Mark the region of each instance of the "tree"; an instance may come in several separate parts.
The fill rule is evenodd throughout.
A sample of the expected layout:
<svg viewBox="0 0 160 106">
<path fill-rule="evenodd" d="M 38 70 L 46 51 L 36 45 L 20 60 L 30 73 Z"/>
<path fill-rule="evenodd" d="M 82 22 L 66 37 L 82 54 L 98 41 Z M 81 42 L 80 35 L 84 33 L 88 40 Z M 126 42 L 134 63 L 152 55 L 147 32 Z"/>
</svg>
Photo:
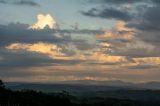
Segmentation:
<svg viewBox="0 0 160 106">
<path fill-rule="evenodd" d="M 0 80 L 0 88 L 5 88 L 5 86 L 2 80 Z"/>
</svg>

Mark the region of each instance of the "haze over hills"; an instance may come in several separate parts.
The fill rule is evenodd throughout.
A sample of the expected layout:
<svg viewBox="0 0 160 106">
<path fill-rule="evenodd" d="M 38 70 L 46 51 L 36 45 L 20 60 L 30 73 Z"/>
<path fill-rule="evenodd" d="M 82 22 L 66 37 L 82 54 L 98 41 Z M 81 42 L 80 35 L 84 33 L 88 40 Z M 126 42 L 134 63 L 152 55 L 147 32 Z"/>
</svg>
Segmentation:
<svg viewBox="0 0 160 106">
<path fill-rule="evenodd" d="M 62 83 L 67 84 L 75 84 L 88 85 L 92 85 L 107 86 L 122 87 L 126 88 L 124 87 L 128 87 L 131 88 L 129 87 L 133 88 L 131 87 L 136 88 L 140 88 L 144 89 L 142 88 L 147 89 L 160 89 L 160 82 L 152 81 L 151 82 L 137 83 L 127 82 L 119 80 L 102 81 L 90 80 L 77 80 L 73 81 L 66 81 Z"/>
<path fill-rule="evenodd" d="M 159 90 L 160 88 L 160 83 L 158 82 L 154 82 L 140 83 L 136 83 L 126 82 L 118 80 L 109 81 L 105 81 L 87 80 L 76 80 L 74 81 L 66 81 L 50 83 L 32 83 L 8 82 L 6 84 L 7 87 L 13 90 L 31 89 L 40 91 L 49 92 L 56 92 L 63 91 L 78 92 L 95 91 L 102 91 L 115 90 L 119 90 L 126 89 L 131 90 L 129 89 L 136 90 L 144 89 Z"/>
</svg>

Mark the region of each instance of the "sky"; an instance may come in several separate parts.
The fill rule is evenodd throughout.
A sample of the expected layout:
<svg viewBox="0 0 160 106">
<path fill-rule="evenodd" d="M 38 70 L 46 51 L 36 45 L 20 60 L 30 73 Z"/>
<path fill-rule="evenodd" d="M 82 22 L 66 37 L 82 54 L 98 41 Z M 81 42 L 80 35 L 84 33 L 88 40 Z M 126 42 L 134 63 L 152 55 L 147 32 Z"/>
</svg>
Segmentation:
<svg viewBox="0 0 160 106">
<path fill-rule="evenodd" d="M 138 83 L 141 82 L 160 81 L 160 25 L 160 0 L 0 0 L 0 75 L 0 79 L 10 82 L 45 82 L 50 83 L 58 81 L 83 80 L 99 80 L 97 81 L 119 80 L 129 82 L 134 82 Z"/>
</svg>

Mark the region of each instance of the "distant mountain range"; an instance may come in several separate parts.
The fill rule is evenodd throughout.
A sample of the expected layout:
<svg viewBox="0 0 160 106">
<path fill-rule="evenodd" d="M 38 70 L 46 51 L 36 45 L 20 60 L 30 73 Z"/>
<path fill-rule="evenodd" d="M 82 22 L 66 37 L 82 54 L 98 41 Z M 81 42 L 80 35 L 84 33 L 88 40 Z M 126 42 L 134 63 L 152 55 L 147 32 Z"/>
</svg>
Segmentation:
<svg viewBox="0 0 160 106">
<path fill-rule="evenodd" d="M 156 90 L 160 90 L 160 82 L 156 82 L 138 83 L 134 83 L 126 82 L 118 80 L 110 81 L 104 81 L 86 80 L 76 80 L 74 81 L 67 81 L 51 83 L 32 83 L 8 82 L 6 84 L 7 87 L 13 90 L 31 89 L 46 92 L 58 92 L 63 91 L 76 92 L 80 92 L 97 91 L 101 91 L 118 90 L 127 89 L 138 90 L 149 89 Z"/>
<path fill-rule="evenodd" d="M 160 90 L 160 82 L 152 81 L 153 82 L 140 83 L 136 83 L 126 82 L 119 80 L 102 81 L 90 80 L 76 80 L 74 81 L 65 81 L 60 83 L 65 84 L 76 84 L 87 85 L 91 85 L 106 86 L 120 87 L 125 88 L 136 88 L 145 89 L 149 89 Z"/>
</svg>

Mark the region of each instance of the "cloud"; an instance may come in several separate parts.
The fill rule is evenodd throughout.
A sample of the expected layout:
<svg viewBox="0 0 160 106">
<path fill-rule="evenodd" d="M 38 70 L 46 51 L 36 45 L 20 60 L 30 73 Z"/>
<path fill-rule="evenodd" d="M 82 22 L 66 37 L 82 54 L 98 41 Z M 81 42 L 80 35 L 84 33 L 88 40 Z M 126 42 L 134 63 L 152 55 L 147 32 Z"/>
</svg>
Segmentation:
<svg viewBox="0 0 160 106">
<path fill-rule="evenodd" d="M 12 48 L 11 47 L 7 49 L 1 47 L 0 53 L 0 57 L 2 58 L 0 61 L 0 67 L 3 68 L 10 68 L 8 67 L 19 68 L 25 67 L 28 68 L 35 67 L 39 66 L 37 67 L 51 66 L 56 65 L 54 66 L 61 65 L 68 65 L 79 64 L 84 61 L 83 60 L 69 59 L 62 59 L 64 58 L 57 59 L 53 57 L 51 57 L 48 55 L 45 54 L 47 53 L 42 53 L 42 51 L 37 51 L 31 50 L 26 51 L 25 49 L 15 49 L 15 50 Z M 36 47 L 35 49 L 37 49 Z M 56 56 L 55 54 L 54 56 Z"/>
<path fill-rule="evenodd" d="M 129 13 L 125 12 L 127 11 L 118 10 L 120 9 L 110 8 L 106 8 L 102 10 L 99 10 L 95 8 L 90 9 L 89 11 L 85 12 L 81 12 L 83 15 L 91 17 L 95 17 L 107 19 L 115 19 L 119 20 L 128 21 L 132 19 L 132 18 Z"/>
<path fill-rule="evenodd" d="M 38 30 L 28 29 L 29 25 L 25 24 L 18 23 L 14 24 L 4 25 L 0 25 L 0 38 L 4 40 L 1 43 L 0 41 L 0 46 L 8 45 L 12 43 L 31 43 L 42 42 L 59 43 L 64 42 L 70 40 L 72 40 L 68 37 L 66 37 L 64 38 L 62 34 L 60 35 L 61 37 L 56 36 L 56 31 L 54 30 L 48 29 Z"/>
<path fill-rule="evenodd" d="M 97 38 L 101 39 L 105 38 L 106 39 L 116 39 L 116 40 L 120 39 L 121 41 L 121 39 L 126 40 L 131 40 L 135 37 L 134 36 L 136 30 L 134 28 L 130 28 L 126 27 L 126 25 L 127 23 L 123 21 L 115 21 L 115 27 L 114 27 L 110 30 L 105 30 L 103 34 L 97 36 Z"/>
<path fill-rule="evenodd" d="M 51 29 L 55 28 L 56 26 L 56 22 L 54 18 L 49 14 L 45 15 L 41 14 L 38 14 L 37 17 L 37 21 L 34 25 L 30 26 L 30 28 L 35 29 L 43 29 L 47 26 Z"/>
<path fill-rule="evenodd" d="M 111 6 L 115 5 L 114 6 L 120 5 L 124 5 L 131 4 L 132 5 L 144 3 L 158 5 L 160 4 L 159 0 L 86 0 L 85 3 L 87 2 L 88 3 L 101 4 L 110 6 L 113 5 Z"/>
<path fill-rule="evenodd" d="M 136 16 L 135 20 L 127 23 L 126 26 L 126 27 L 133 28 L 137 30 L 136 34 L 136 38 L 137 37 L 143 41 L 143 42 L 147 42 L 148 44 L 153 45 L 155 49 L 153 49 L 151 53 L 150 51 L 148 54 L 148 56 L 150 55 L 155 56 L 159 56 L 160 50 L 159 51 L 160 39 L 159 41 L 160 34 L 160 24 L 159 20 L 160 16 L 159 14 L 156 14 L 160 12 L 160 6 L 157 2 L 157 4 L 152 4 L 151 6 L 144 6 L 140 7 L 144 9 L 137 9 L 137 15 L 134 16 Z M 152 0 L 153 3 L 154 1 L 154 3 L 157 1 Z M 154 52 L 155 51 L 157 52 Z"/>
<path fill-rule="evenodd" d="M 13 24 L 5 25 L 0 25 L 0 38 L 4 40 L 0 43 L 1 52 L 0 50 L 0 67 L 35 67 L 39 65 L 43 66 L 42 67 L 46 66 L 55 65 L 68 65 L 79 64 L 82 62 L 88 61 L 80 57 L 79 57 L 81 53 L 86 53 L 92 49 L 94 49 L 94 44 L 88 42 L 87 40 L 83 39 L 73 39 L 70 34 L 74 33 L 90 33 L 94 34 L 96 32 L 93 30 L 82 30 L 78 30 L 78 32 L 76 32 L 73 30 L 66 30 L 50 29 L 48 28 L 36 30 L 32 29 L 28 29 L 29 25 L 27 24 L 15 23 L 17 24 L 11 23 Z M 55 34 L 59 34 L 58 36 Z M 64 33 L 68 33 L 67 35 Z"/>
<path fill-rule="evenodd" d="M 106 48 L 107 49 L 103 51 L 104 53 L 115 56 L 126 56 L 132 58 L 137 57 L 135 58 L 142 57 L 158 57 L 160 52 L 156 45 L 150 43 L 145 41 L 138 36 L 136 35 L 140 32 L 136 30 L 137 29 L 126 27 L 127 22 L 117 21 L 116 24 L 116 26 L 110 30 L 106 30 L 106 32 L 104 34 L 100 35 L 97 36 L 97 39 L 100 43 L 100 47 Z M 107 46 L 104 45 L 106 44 Z M 156 49 L 156 53 L 155 51 Z"/>
<path fill-rule="evenodd" d="M 133 1 L 127 0 L 97 0 L 99 1 L 95 0 L 88 0 L 88 2 L 93 3 L 105 3 L 110 5 L 114 5 L 125 4 L 136 3 L 140 2 L 144 2 L 145 1 L 145 2 L 149 0 L 132 0 Z M 156 1 L 157 0 L 155 0 L 155 1 Z"/>
<path fill-rule="evenodd" d="M 160 29 L 159 24 L 160 26 L 159 17 L 160 19 L 160 15 L 156 13 L 160 12 L 160 6 L 153 6 L 151 7 L 147 7 L 145 12 L 142 14 L 138 16 L 139 20 L 136 21 L 138 22 L 132 22 L 127 25 L 130 27 L 134 27 L 140 30 L 145 31 L 159 31 Z"/>
<path fill-rule="evenodd" d="M 88 5 L 92 5 L 92 3 L 94 4 L 94 8 L 93 5 L 92 8 L 88 10 L 84 11 L 84 10 L 81 12 L 83 15 L 92 17 L 93 18 L 98 17 L 96 18 L 109 19 L 113 19 L 120 20 L 124 21 L 131 22 L 134 20 L 137 22 L 135 24 L 135 22 L 131 24 L 132 27 L 132 25 L 137 27 L 141 29 L 143 29 L 156 30 L 158 27 L 155 28 L 155 27 L 158 23 L 156 23 L 156 20 L 159 19 L 157 15 L 157 19 L 155 19 L 153 18 L 156 18 L 156 12 L 157 14 L 159 10 L 160 2 L 157 0 L 86 0 Z M 154 24 L 150 23 L 151 20 L 155 21 L 153 22 Z M 155 24 L 155 26 L 153 25 Z M 156 8 L 153 8 L 154 7 Z M 145 12 L 147 13 L 144 13 Z"/>
<path fill-rule="evenodd" d="M 85 29 L 81 29 L 77 30 L 73 29 L 74 30 L 70 29 L 63 29 L 59 30 L 56 30 L 61 32 L 64 33 L 68 33 L 79 34 L 83 34 L 96 35 L 103 34 L 105 32 L 103 30 L 99 30 Z"/>
<path fill-rule="evenodd" d="M 154 3 L 156 4 L 154 5 L 159 5 L 160 3 L 160 1 L 158 0 L 149 0 Z"/>
<path fill-rule="evenodd" d="M 12 44 L 25 45 L 29 44 L 28 46 L 32 44 L 36 44 L 40 42 L 45 43 L 43 44 L 48 44 L 59 45 L 57 46 L 63 48 L 63 52 L 67 53 L 67 55 L 75 54 L 75 50 L 72 51 L 68 49 L 71 45 L 74 45 L 77 51 L 78 50 L 88 50 L 94 48 L 96 42 L 92 41 L 92 40 L 87 38 L 84 35 L 84 37 L 80 39 L 76 38 L 73 39 L 72 36 L 75 36 L 73 35 L 78 34 L 81 38 L 81 35 L 86 34 L 93 36 L 93 40 L 94 39 L 94 36 L 98 34 L 102 34 L 104 32 L 100 30 L 90 30 L 86 29 L 82 30 L 76 30 L 65 29 L 61 30 L 57 29 L 52 29 L 46 28 L 37 30 L 33 29 L 28 29 L 29 25 L 25 24 L 17 23 L 11 23 L 13 24 L 5 25 L 0 25 L 0 39 L 2 39 L 4 40 L 0 42 L 0 47 L 9 46 Z"/>
<path fill-rule="evenodd" d="M 16 50 L 14 51 L 19 50 L 25 50 L 29 52 L 33 52 L 43 54 L 45 54 L 53 58 L 59 57 L 60 56 L 64 56 L 65 54 L 61 52 L 62 50 L 63 49 L 57 46 L 58 45 L 52 44 L 39 42 L 34 44 L 29 44 L 15 43 L 11 44 L 6 47 L 6 49 L 12 50 Z"/>
<path fill-rule="evenodd" d="M 40 5 L 32 0 L 33 1 L 29 0 L 18 0 L 20 1 L 15 1 L 14 4 L 19 5 L 23 5 L 36 6 L 40 6 Z"/>
<path fill-rule="evenodd" d="M 17 5 L 21 5 L 34 6 L 40 6 L 40 5 L 32 0 L 33 1 L 29 0 L 11 0 L 13 1 L 9 0 L 0 0 L 0 3 L 5 4 L 10 4 Z"/>
<path fill-rule="evenodd" d="M 68 65 L 79 64 L 89 64 L 96 63 L 102 66 L 109 66 L 114 65 L 118 67 L 122 65 L 126 65 L 138 63 L 139 64 L 145 64 L 141 62 L 143 59 L 139 60 L 136 58 L 142 58 L 146 57 L 147 58 L 153 56 L 158 56 L 159 52 L 152 52 L 155 48 L 155 47 L 139 39 L 135 36 L 137 30 L 133 28 L 126 27 L 126 22 L 121 21 L 117 21 L 115 27 L 111 29 L 106 30 L 106 32 L 96 36 L 95 42 L 91 43 L 86 39 L 74 39 L 69 35 L 62 35 L 66 32 L 70 30 L 62 30 L 63 34 L 56 36 L 57 31 L 61 32 L 61 30 L 51 29 L 42 29 L 38 30 L 28 29 L 29 25 L 17 23 L 18 24 L 9 24 L 8 26 L 2 25 L 0 27 L 0 32 L 1 32 L 0 36 L 3 40 L 1 43 L 1 47 L 6 47 L 7 51 L 11 52 L 11 56 L 18 58 L 18 54 L 20 57 L 16 60 L 17 64 L 13 63 L 13 65 L 10 65 L 15 59 L 11 58 L 8 56 L 1 54 L 0 59 L 5 59 L 6 61 L 1 61 L 1 66 L 6 67 L 8 63 L 10 67 L 18 67 L 22 66 L 29 67 L 34 67 L 39 65 L 43 66 L 58 65 L 65 65 L 70 64 Z M 28 59 L 31 59 L 34 55 L 37 64 L 29 63 L 25 65 L 21 64 L 18 65 L 18 62 L 23 63 L 21 53 L 25 55 L 29 55 Z M 44 58 L 44 63 L 37 63 L 38 59 L 36 58 L 37 54 L 43 56 L 47 56 L 47 58 Z M 154 64 L 155 59 L 152 61 Z M 149 60 L 144 60 L 145 62 Z M 31 58 L 29 58 L 30 56 L 31 54 Z M 3 53 L 6 54 L 10 53 Z M 41 62 L 41 60 L 38 61 Z"/>
<path fill-rule="evenodd" d="M 139 64 L 146 64 L 155 65 L 159 65 L 160 63 L 160 57 L 143 57 L 141 58 L 134 58 L 135 61 Z"/>
<path fill-rule="evenodd" d="M 156 4 L 150 4 L 146 5 L 146 3 L 139 9 L 140 4 L 135 4 L 136 3 L 141 3 L 137 0 L 133 1 L 134 3 L 128 10 L 124 9 L 122 5 L 127 4 L 121 0 L 104 0 L 103 3 L 106 4 L 104 7 L 92 8 L 87 11 L 83 11 L 82 14 L 90 17 L 96 17 L 102 19 L 113 19 L 115 26 L 109 29 L 105 29 L 104 31 L 98 30 L 90 30 L 86 29 L 82 30 L 80 29 L 76 30 L 68 29 L 60 29 L 56 28 L 56 22 L 52 16 L 48 14 L 48 15 L 41 14 L 37 15 L 37 22 L 33 25 L 24 24 L 18 23 L 14 23 L 7 25 L 0 25 L 0 39 L 2 39 L 0 43 L 0 70 L 7 69 L 6 74 L 13 70 L 18 76 L 23 76 L 23 73 L 29 76 L 36 71 L 33 68 L 40 67 L 36 70 L 45 70 L 37 73 L 45 75 L 40 77 L 51 78 L 51 75 L 59 76 L 60 79 L 66 75 L 74 77 L 84 77 L 88 78 L 97 77 L 97 75 L 100 79 L 107 78 L 112 78 L 129 79 L 134 80 L 138 76 L 142 81 L 141 76 L 145 76 L 145 71 L 152 72 L 159 69 L 160 59 L 159 36 L 160 34 L 159 29 L 159 17 L 155 12 L 159 13 L 159 6 Z M 50 67 L 52 67 L 49 72 L 46 70 Z M 3 75 L 0 72 L 0 76 L 5 76 L 5 71 Z M 32 71 L 27 74 L 26 70 Z M 120 2 L 120 7 L 116 6 Z M 85 36 L 89 34 L 89 39 Z M 139 72 L 140 69 L 145 69 Z M 12 77 L 11 73 L 9 77 Z M 95 0 L 98 2 L 103 2 Z M 16 69 L 19 71 L 15 71 Z M 21 71 L 21 69 L 25 69 Z"/>
<path fill-rule="evenodd" d="M 140 70 L 149 69 L 155 69 L 160 67 L 157 65 L 151 65 L 147 64 L 149 65 L 137 65 L 128 67 L 128 68 L 133 69 L 142 69 Z"/>
<path fill-rule="evenodd" d="M 52 59 L 45 55 L 37 53 L 27 52 L 20 50 L 22 51 L 13 51 L 5 49 L 1 47 L 0 56 L 3 58 L 1 62 L 0 60 L 0 65 L 1 69 L 3 67 L 23 67 L 38 66 L 43 66 L 48 63 L 49 64 L 52 60 Z"/>
<path fill-rule="evenodd" d="M 0 3 L 5 4 L 6 4 L 6 1 L 4 0 L 0 0 Z"/>
</svg>

